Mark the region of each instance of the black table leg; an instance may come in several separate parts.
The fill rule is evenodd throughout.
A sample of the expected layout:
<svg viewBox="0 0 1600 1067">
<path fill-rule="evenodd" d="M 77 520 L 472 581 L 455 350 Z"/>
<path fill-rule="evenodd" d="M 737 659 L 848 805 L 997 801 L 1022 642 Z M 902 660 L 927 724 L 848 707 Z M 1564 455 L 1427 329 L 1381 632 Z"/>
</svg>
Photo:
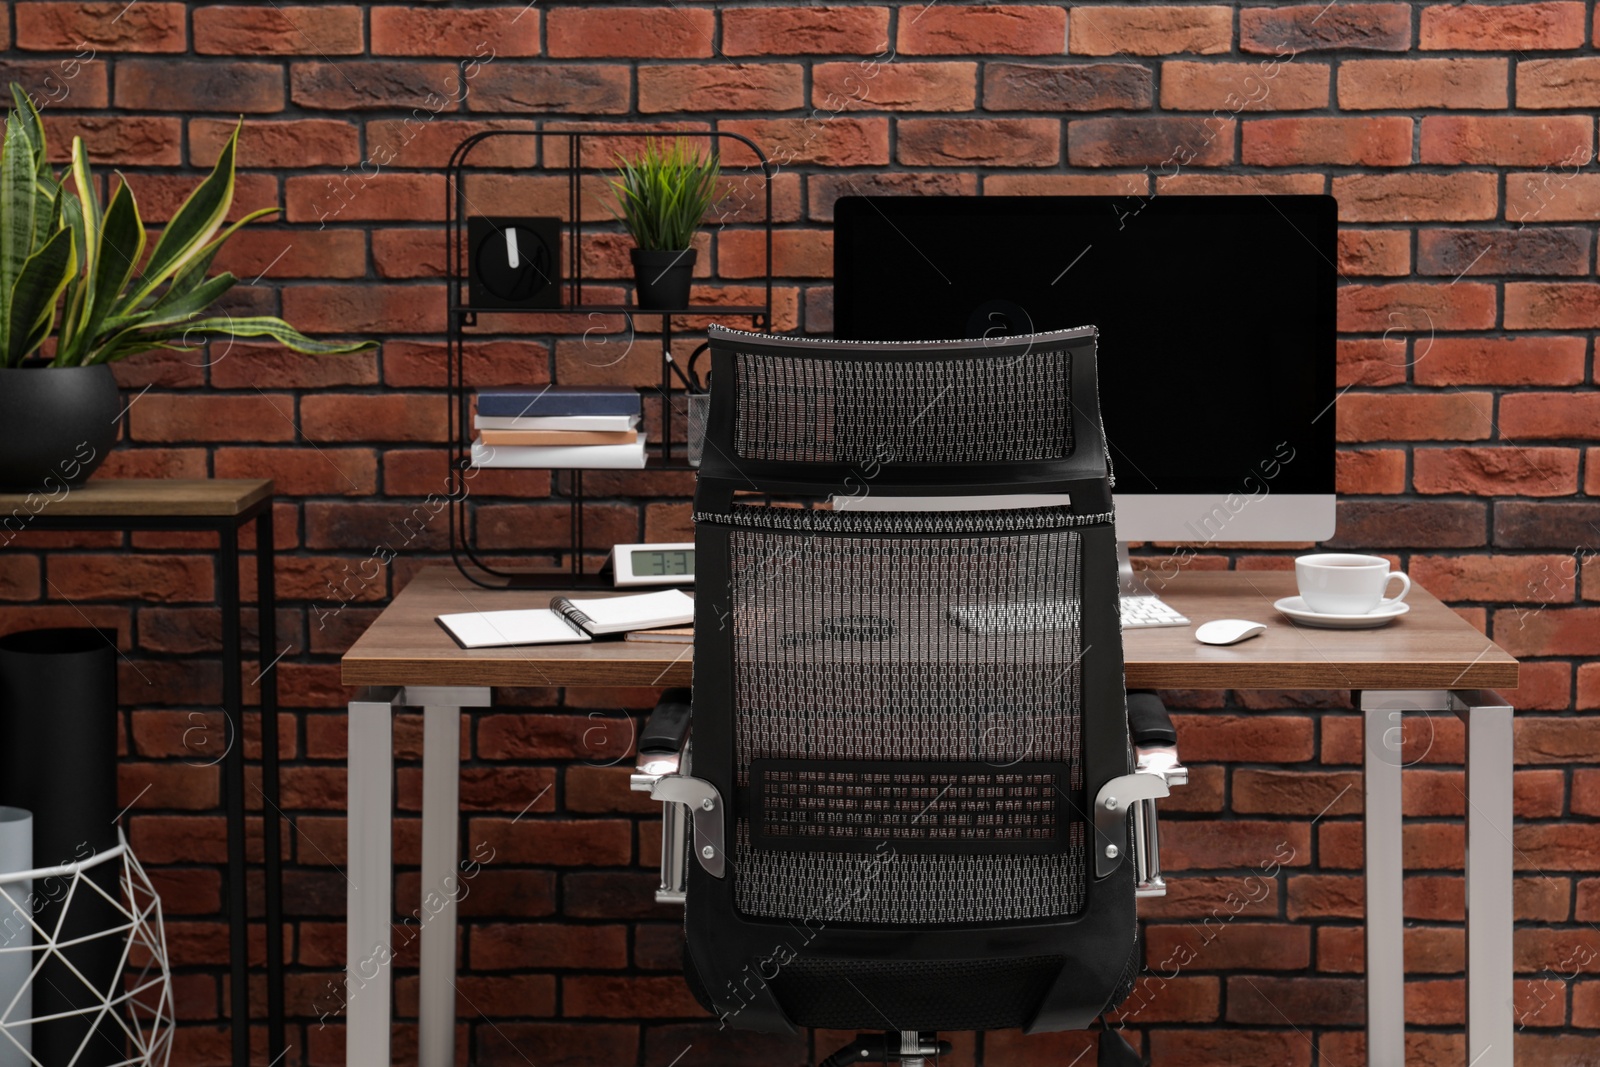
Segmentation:
<svg viewBox="0 0 1600 1067">
<path fill-rule="evenodd" d="M 242 642 L 238 528 L 231 523 L 218 526 L 218 571 L 220 583 L 222 654 L 222 700 L 228 735 L 223 770 L 224 801 L 228 826 L 226 900 L 229 915 L 230 945 L 232 1056 L 235 1067 L 247 1067 L 249 1060 L 248 922 L 245 861 L 246 850 L 244 740 L 242 705 Z"/>
<path fill-rule="evenodd" d="M 276 664 L 279 657 L 275 624 L 275 557 L 273 517 L 270 505 L 256 519 L 257 594 L 261 673 L 259 677 L 262 749 L 263 824 L 267 984 L 268 1063 L 274 1063 L 285 1051 L 283 929 L 282 902 L 281 812 L 279 789 L 279 743 L 277 709 Z"/>
</svg>

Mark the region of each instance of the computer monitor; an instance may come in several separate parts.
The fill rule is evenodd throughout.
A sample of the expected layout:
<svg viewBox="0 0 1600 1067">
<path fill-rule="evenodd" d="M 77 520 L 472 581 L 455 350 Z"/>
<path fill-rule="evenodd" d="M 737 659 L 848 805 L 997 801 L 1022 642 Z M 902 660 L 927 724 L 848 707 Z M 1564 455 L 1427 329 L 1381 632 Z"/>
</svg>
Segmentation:
<svg viewBox="0 0 1600 1067">
<path fill-rule="evenodd" d="M 1102 414 L 1116 479 L 1117 532 L 1120 541 L 1234 542 L 1319 541 L 1334 532 L 1336 200 L 1328 196 L 1162 196 L 1149 197 L 883 196 L 841 198 L 836 204 L 834 324 L 840 338 L 874 340 L 949 339 L 1096 325 Z"/>
</svg>

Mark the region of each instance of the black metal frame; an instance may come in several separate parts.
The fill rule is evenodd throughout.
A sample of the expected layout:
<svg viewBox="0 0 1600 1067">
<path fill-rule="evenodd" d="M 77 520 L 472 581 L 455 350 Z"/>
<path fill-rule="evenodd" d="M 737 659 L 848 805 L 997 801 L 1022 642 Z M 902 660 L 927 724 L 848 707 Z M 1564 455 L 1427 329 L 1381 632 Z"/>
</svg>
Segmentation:
<svg viewBox="0 0 1600 1067">
<path fill-rule="evenodd" d="M 231 1050 L 234 1067 L 248 1067 L 250 1029 L 245 779 L 242 672 L 244 660 L 240 572 L 243 550 L 240 537 L 246 524 L 255 521 L 260 677 L 261 753 L 266 943 L 268 1060 L 275 1063 L 285 1049 L 281 836 L 279 796 L 279 746 L 276 681 L 275 552 L 272 510 L 273 497 L 269 495 L 241 513 L 232 516 L 152 515 L 51 516 L 47 509 L 29 519 L 29 529 L 44 530 L 202 532 L 218 536 L 216 555 L 222 627 L 222 702 L 228 737 L 223 762 L 223 799 L 227 829 L 227 872 L 224 897 L 229 917 Z"/>
<path fill-rule="evenodd" d="M 640 389 L 641 395 L 659 398 L 662 413 L 660 453 L 647 456 L 646 470 L 690 471 L 695 469 L 673 453 L 672 399 L 685 393 L 675 387 L 671 355 L 674 316 L 749 316 L 757 330 L 772 329 L 772 178 L 776 170 L 755 142 L 737 133 L 707 130 L 683 131 L 682 136 L 709 139 L 720 158 L 720 140 L 732 140 L 751 150 L 763 179 L 765 251 L 764 303 L 759 305 L 706 305 L 670 310 L 645 310 L 629 304 L 584 304 L 581 244 L 583 230 L 581 178 L 605 169 L 582 164 L 585 139 L 670 137 L 662 131 L 599 127 L 568 130 L 486 130 L 465 138 L 452 154 L 447 169 L 447 386 L 449 393 L 449 495 L 451 556 L 464 577 L 482 587 L 579 588 L 601 585 L 601 575 L 584 570 L 582 470 L 572 470 L 569 509 L 570 562 L 568 572 L 529 573 L 506 570 L 487 563 L 474 546 L 468 511 L 472 397 L 464 381 L 465 330 L 478 324 L 478 314 L 537 316 L 581 314 L 624 315 L 631 321 L 638 314 L 661 317 L 661 383 Z M 477 308 L 465 303 L 466 220 L 469 208 L 464 179 L 469 173 L 510 169 L 496 165 L 473 166 L 471 154 L 487 141 L 533 139 L 543 164 L 546 138 L 565 141 L 567 166 L 542 167 L 539 173 L 567 178 L 566 267 L 562 281 L 563 299 L 560 308 Z"/>
<path fill-rule="evenodd" d="M 1084 789 L 1072 798 L 1088 823 L 1088 805 L 1104 783 L 1131 771 L 1109 476 L 1099 413 L 1094 359 L 1097 330 L 1087 328 L 1050 335 L 1050 343 L 1072 351 L 1073 450 L 1065 459 L 1022 462 L 883 466 L 871 481 L 874 494 L 919 496 L 1010 492 L 1070 493 L 1082 543 L 1082 642 L 1087 653 L 1079 662 L 1083 705 Z M 936 960 L 1058 956 L 1067 961 L 1027 1027 L 1029 1032 L 1087 1028 L 1117 993 L 1137 944 L 1133 863 L 1124 862 L 1106 877 L 1096 877 L 1091 853 L 1085 855 L 1087 896 L 1081 912 L 1065 919 L 929 926 L 909 936 L 904 929 L 837 923 L 805 927 L 805 953 L 822 957 Z M 733 637 L 730 625 L 730 526 L 715 522 L 744 490 L 821 499 L 862 475 L 845 464 L 755 463 L 735 458 L 735 388 L 720 388 L 713 398 L 696 500 L 697 526 L 696 667 L 693 686 L 692 776 L 707 780 L 725 797 L 739 797 L 734 746 Z M 761 964 L 795 941 L 796 924 L 747 917 L 736 906 L 732 877 L 715 878 L 691 860 L 686 897 L 687 961 L 718 1015 L 735 1027 L 783 1033 L 795 1030 L 768 981 L 748 981 Z M 1040 337 L 971 342 L 840 344 L 836 357 L 817 343 L 712 333 L 713 372 L 719 384 L 736 382 L 735 352 L 771 352 L 843 359 L 928 359 L 1015 355 L 1041 343 Z M 724 806 L 724 841 L 734 841 L 738 803 Z"/>
</svg>

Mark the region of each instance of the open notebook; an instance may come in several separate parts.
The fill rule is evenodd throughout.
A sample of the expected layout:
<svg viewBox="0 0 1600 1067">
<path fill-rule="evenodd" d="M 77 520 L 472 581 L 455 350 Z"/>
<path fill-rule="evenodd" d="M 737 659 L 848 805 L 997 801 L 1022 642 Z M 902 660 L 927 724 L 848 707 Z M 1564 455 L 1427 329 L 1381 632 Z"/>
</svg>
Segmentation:
<svg viewBox="0 0 1600 1067">
<path fill-rule="evenodd" d="M 586 599 L 554 598 L 548 608 L 462 613 L 437 616 L 437 620 L 464 649 L 542 644 L 588 642 L 594 637 L 659 627 L 682 626 L 693 622 L 693 599 L 677 589 L 641 594 Z"/>
</svg>

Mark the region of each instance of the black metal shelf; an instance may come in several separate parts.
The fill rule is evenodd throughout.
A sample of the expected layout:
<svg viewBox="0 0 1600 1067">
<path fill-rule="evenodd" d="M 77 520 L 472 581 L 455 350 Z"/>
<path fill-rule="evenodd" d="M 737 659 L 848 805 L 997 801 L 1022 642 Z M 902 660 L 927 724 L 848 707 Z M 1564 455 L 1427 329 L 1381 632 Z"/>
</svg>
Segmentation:
<svg viewBox="0 0 1600 1067">
<path fill-rule="evenodd" d="M 687 394 L 676 388 L 672 363 L 673 319 L 712 316 L 750 316 L 755 331 L 772 329 L 772 165 L 757 144 L 740 134 L 718 131 L 685 131 L 683 136 L 708 139 L 720 158 L 722 141 L 737 142 L 750 150 L 756 162 L 741 169 L 762 174 L 764 209 L 760 222 L 765 236 L 765 273 L 759 280 L 765 299 L 761 304 L 710 304 L 677 309 L 645 309 L 629 303 L 588 303 L 583 300 L 582 245 L 584 230 L 581 177 L 607 169 L 583 164 L 585 139 L 670 137 L 660 131 L 598 126 L 579 130 L 486 130 L 466 138 L 452 153 L 447 172 L 447 273 L 449 280 L 447 385 L 450 396 L 450 536 L 452 557 L 466 579 L 484 587 L 594 586 L 600 577 L 584 570 L 583 523 L 585 470 L 693 471 L 673 441 L 673 398 Z M 475 547 L 466 483 L 472 439 L 471 394 L 464 381 L 464 351 L 481 337 L 463 332 L 478 325 L 478 315 L 513 315 L 536 322 L 539 318 L 576 314 L 660 316 L 661 383 L 639 389 L 661 404 L 661 443 L 647 455 L 644 468 L 538 468 L 570 473 L 568 570 L 524 573 L 487 564 Z M 563 175 L 567 180 L 566 261 L 562 308 L 485 308 L 459 304 L 465 283 L 464 256 L 468 202 L 465 188 L 467 176 L 517 169 L 503 166 L 478 167 L 470 162 L 475 149 L 489 141 L 533 140 L 541 161 L 548 161 L 547 142 L 564 141 L 566 165 L 538 167 L 537 176 Z M 604 279 L 605 286 L 627 285 L 626 279 Z M 537 553 L 548 558 L 562 552 L 556 549 Z"/>
</svg>

